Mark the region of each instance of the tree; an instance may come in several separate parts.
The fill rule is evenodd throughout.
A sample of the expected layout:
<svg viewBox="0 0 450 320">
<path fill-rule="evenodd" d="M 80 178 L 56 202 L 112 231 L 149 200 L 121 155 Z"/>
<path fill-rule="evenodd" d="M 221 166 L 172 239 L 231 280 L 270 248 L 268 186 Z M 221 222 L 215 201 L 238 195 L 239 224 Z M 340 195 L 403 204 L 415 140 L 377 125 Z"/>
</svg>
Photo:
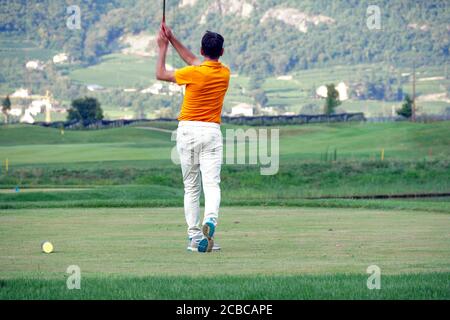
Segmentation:
<svg viewBox="0 0 450 320">
<path fill-rule="evenodd" d="M 413 101 L 410 97 L 409 95 L 405 95 L 405 99 L 403 105 L 402 103 L 402 108 L 396 111 L 398 115 L 402 116 L 408 119 L 410 119 L 412 115 L 412 111 Z"/>
<path fill-rule="evenodd" d="M 339 99 L 339 93 L 336 89 L 334 84 L 326 85 L 327 89 L 327 97 L 325 101 L 324 112 L 328 115 L 334 113 L 336 107 L 340 105 L 341 105 L 341 101 Z"/>
<path fill-rule="evenodd" d="M 261 74 L 257 72 L 258 73 L 253 73 L 250 77 L 249 81 L 249 85 L 248 89 L 251 91 L 253 91 L 261 88 L 265 81 L 264 76 Z"/>
<path fill-rule="evenodd" d="M 5 125 L 8 121 L 8 114 L 11 109 L 11 102 L 9 96 L 5 96 L 7 97 L 2 101 L 2 113 L 4 114 L 5 120 Z"/>
<path fill-rule="evenodd" d="M 80 98 L 72 101 L 72 108 L 68 110 L 68 121 L 76 120 L 81 121 L 85 124 L 95 121 L 103 119 L 103 112 L 100 105 L 99 101 L 95 98 L 86 97 L 84 98 Z"/>
<path fill-rule="evenodd" d="M 252 96 L 256 105 L 258 110 L 261 111 L 261 108 L 265 107 L 267 105 L 268 101 L 267 95 L 266 95 L 265 91 L 261 89 L 257 89 L 252 92 Z"/>
</svg>

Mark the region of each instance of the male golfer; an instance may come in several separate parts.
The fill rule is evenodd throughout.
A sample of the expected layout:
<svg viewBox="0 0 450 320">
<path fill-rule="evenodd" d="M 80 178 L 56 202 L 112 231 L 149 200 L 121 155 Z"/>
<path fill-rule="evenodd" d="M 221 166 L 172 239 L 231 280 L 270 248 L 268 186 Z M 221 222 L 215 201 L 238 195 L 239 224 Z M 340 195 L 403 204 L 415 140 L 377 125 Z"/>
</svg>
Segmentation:
<svg viewBox="0 0 450 320">
<path fill-rule="evenodd" d="M 208 252 L 221 249 L 218 245 L 214 245 L 214 235 L 217 224 L 221 196 L 220 189 L 220 175 L 222 160 L 222 134 L 220 130 L 221 115 L 224 98 L 228 88 L 230 76 L 230 70 L 219 61 L 224 51 L 223 47 L 224 39 L 220 34 L 207 31 L 202 39 L 201 48 L 201 54 L 204 58 L 203 63 L 174 36 L 171 30 L 163 21 L 157 40 L 159 51 L 156 69 L 156 79 L 164 81 L 174 82 L 180 85 L 187 85 L 184 99 L 178 119 L 179 123 L 177 131 L 177 149 L 180 159 L 184 185 L 184 204 L 185 216 L 188 227 L 189 244 L 188 251 Z M 173 71 L 166 70 L 165 62 L 169 41 L 173 46 L 180 56 L 189 66 Z M 205 199 L 205 209 L 203 223 L 200 225 L 200 196 L 202 183 Z"/>
</svg>

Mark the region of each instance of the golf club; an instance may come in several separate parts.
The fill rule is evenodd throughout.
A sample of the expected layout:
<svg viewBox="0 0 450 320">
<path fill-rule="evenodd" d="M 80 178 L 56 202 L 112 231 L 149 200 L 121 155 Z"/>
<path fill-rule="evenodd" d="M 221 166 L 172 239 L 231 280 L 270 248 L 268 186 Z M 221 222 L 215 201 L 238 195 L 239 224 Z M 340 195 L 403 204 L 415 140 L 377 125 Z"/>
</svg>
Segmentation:
<svg viewBox="0 0 450 320">
<path fill-rule="evenodd" d="M 163 15 L 162 22 L 165 23 L 165 14 L 166 2 L 167 1 L 163 0 Z"/>
</svg>

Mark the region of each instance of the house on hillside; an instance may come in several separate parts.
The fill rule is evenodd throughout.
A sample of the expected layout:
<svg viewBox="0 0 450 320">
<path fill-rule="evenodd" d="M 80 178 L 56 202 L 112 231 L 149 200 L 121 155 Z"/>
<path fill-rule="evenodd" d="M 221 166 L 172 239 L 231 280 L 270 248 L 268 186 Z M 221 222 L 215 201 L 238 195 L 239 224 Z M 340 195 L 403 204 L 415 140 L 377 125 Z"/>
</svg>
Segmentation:
<svg viewBox="0 0 450 320">
<path fill-rule="evenodd" d="M 181 93 L 183 92 L 184 86 L 180 86 L 176 84 L 172 83 L 169 83 L 168 87 L 169 93 L 170 96 Z"/>
<path fill-rule="evenodd" d="M 31 115 L 35 116 L 40 113 L 44 111 L 50 110 L 52 109 L 52 105 L 48 99 L 43 99 L 41 100 L 35 100 L 31 103 L 26 111 L 28 110 Z"/>
<path fill-rule="evenodd" d="M 275 116 L 279 114 L 279 112 L 273 107 L 264 107 L 262 108 L 261 109 L 261 114 L 264 115 L 271 116 Z"/>
<path fill-rule="evenodd" d="M 246 103 L 240 103 L 232 107 L 231 116 L 253 116 L 254 114 L 254 106 Z"/>
<path fill-rule="evenodd" d="M 285 81 L 289 81 L 293 80 L 293 76 L 291 75 L 282 75 L 284 76 L 279 76 L 278 75 L 277 80 Z"/>
<path fill-rule="evenodd" d="M 20 118 L 20 122 L 23 123 L 33 124 L 35 121 L 29 110 L 30 109 L 26 109 L 23 116 Z"/>
<path fill-rule="evenodd" d="M 69 58 L 69 56 L 65 53 L 59 53 L 53 57 L 53 63 L 56 64 L 62 64 L 67 62 Z"/>
<path fill-rule="evenodd" d="M 154 83 L 153 85 L 148 88 L 141 90 L 141 93 L 147 94 L 148 93 L 152 94 L 157 95 L 161 94 L 163 87 L 164 86 L 160 83 Z"/>
<path fill-rule="evenodd" d="M 339 99 L 340 101 L 344 101 L 349 99 L 348 92 L 348 86 L 343 82 L 341 82 L 335 87 L 339 94 Z M 321 85 L 323 86 L 318 87 L 316 91 L 316 96 L 322 98 L 326 98 L 328 93 L 328 90 L 326 86 L 325 85 Z"/>
<path fill-rule="evenodd" d="M 30 90 L 21 88 L 17 90 L 9 97 L 14 98 L 29 98 L 30 94 Z"/>
<path fill-rule="evenodd" d="M 45 65 L 40 61 L 38 60 L 31 60 L 27 62 L 25 66 L 27 70 L 36 70 L 40 71 L 44 70 Z"/>
<path fill-rule="evenodd" d="M 92 92 L 104 91 L 102 90 L 106 89 L 102 86 L 95 84 L 89 84 L 91 85 L 87 85 L 87 89 Z"/>
<path fill-rule="evenodd" d="M 13 116 L 18 117 L 22 115 L 22 109 L 20 108 L 12 108 L 12 109 L 8 111 L 8 114 Z"/>
</svg>

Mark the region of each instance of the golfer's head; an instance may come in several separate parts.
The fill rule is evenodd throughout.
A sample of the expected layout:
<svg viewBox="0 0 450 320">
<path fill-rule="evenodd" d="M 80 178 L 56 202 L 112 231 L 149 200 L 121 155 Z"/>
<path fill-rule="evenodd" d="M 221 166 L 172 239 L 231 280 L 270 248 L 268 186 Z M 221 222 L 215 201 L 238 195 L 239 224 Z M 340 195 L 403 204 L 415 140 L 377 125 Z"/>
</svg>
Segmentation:
<svg viewBox="0 0 450 320">
<path fill-rule="evenodd" d="M 202 40 L 202 44 L 201 53 L 202 55 L 211 59 L 217 59 L 221 57 L 223 55 L 224 49 L 223 50 L 224 39 L 220 34 L 213 32 L 207 31 L 203 37 Z"/>
</svg>

